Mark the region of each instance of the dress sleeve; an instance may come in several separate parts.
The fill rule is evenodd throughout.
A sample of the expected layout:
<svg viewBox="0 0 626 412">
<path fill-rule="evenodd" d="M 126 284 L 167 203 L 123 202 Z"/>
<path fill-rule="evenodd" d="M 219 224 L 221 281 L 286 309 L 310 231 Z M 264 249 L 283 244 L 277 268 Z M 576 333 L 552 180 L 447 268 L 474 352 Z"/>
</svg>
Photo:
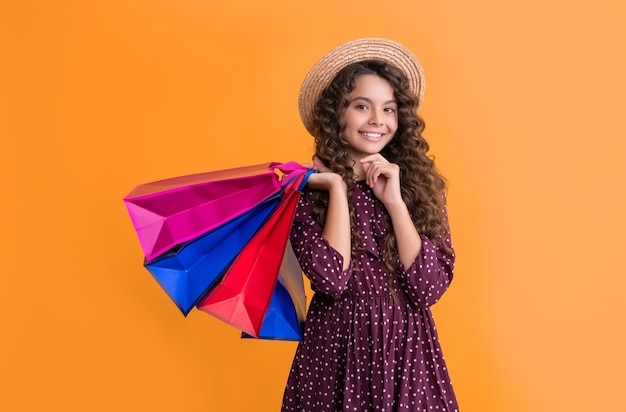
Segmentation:
<svg viewBox="0 0 626 412">
<path fill-rule="evenodd" d="M 398 258 L 397 265 L 398 280 L 408 298 L 417 306 L 428 307 L 436 303 L 448 288 L 453 277 L 455 261 L 455 256 L 449 232 L 446 237 L 432 240 L 421 234 L 422 244 L 422 249 L 411 266 L 405 269 Z M 447 213 L 444 208 L 444 217 L 447 223 Z"/>
<path fill-rule="evenodd" d="M 312 289 L 335 297 L 340 295 L 347 287 L 352 271 L 352 261 L 346 270 L 342 270 L 343 266 L 343 257 L 326 240 L 321 237 L 323 227 L 312 215 L 311 198 L 311 192 L 305 191 L 301 196 L 294 220 L 290 237 L 291 243 L 303 271 L 311 282 Z"/>
</svg>

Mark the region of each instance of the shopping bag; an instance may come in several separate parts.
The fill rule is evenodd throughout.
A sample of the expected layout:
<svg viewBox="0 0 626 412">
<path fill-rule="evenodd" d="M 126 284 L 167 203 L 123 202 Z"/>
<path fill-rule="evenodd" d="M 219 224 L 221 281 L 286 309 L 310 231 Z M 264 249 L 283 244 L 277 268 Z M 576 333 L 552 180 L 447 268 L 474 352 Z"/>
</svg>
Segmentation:
<svg viewBox="0 0 626 412">
<path fill-rule="evenodd" d="M 306 315 L 306 298 L 304 282 L 301 267 L 290 242 L 287 242 L 284 255 L 281 264 L 278 280 L 288 293 L 291 299 L 299 321 L 304 322 Z"/>
<path fill-rule="evenodd" d="M 175 250 L 158 257 L 143 264 L 185 316 L 189 313 L 202 296 L 218 281 L 225 270 L 273 212 L 277 209 L 281 201 L 281 193 L 279 192 L 251 210 L 198 238 L 185 243 Z"/>
<path fill-rule="evenodd" d="M 256 338 L 260 335 L 261 327 L 269 306 L 277 281 L 278 276 L 292 224 L 300 193 L 300 191 L 285 191 L 283 195 L 283 201 L 231 264 L 218 284 L 197 304 L 197 308 L 210 314 L 236 327 L 242 331 Z"/>
<path fill-rule="evenodd" d="M 126 205 L 146 258 L 149 261 L 171 249 L 175 246 L 195 238 L 229 221 L 251 209 L 265 199 L 279 192 L 283 181 L 289 180 L 278 175 L 277 170 L 288 176 L 295 172 L 301 173 L 304 167 L 294 162 L 286 163 L 269 163 L 177 177 L 139 185 L 123 199 Z"/>
<path fill-rule="evenodd" d="M 301 341 L 303 337 L 303 320 L 299 319 L 292 299 L 289 293 L 281 282 L 277 282 L 274 289 L 269 306 L 263 321 L 259 334 L 258 339 L 273 340 Z M 241 338 L 254 338 L 250 334 L 243 332 Z"/>
<path fill-rule="evenodd" d="M 300 341 L 303 337 L 303 326 L 306 314 L 306 298 L 301 268 L 290 243 L 287 243 L 277 282 L 266 314 L 262 324 L 258 339 Z M 244 332 L 241 338 L 252 338 L 254 337 Z"/>
</svg>

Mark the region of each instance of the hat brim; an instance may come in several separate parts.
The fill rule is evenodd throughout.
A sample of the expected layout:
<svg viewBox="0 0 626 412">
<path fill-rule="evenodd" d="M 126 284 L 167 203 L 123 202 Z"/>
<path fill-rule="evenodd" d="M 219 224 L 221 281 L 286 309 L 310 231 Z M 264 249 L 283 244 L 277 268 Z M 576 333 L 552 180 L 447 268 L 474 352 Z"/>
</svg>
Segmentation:
<svg viewBox="0 0 626 412">
<path fill-rule="evenodd" d="M 423 69 L 417 57 L 409 50 L 401 44 L 391 40 L 380 38 L 361 38 L 343 44 L 335 48 L 322 57 L 311 69 L 301 85 L 298 104 L 300 116 L 304 125 L 308 132 L 314 135 L 313 116 L 315 106 L 320 97 L 322 92 L 330 83 L 341 69 L 349 65 L 358 62 L 371 59 L 378 59 L 389 63 L 402 70 L 408 79 L 411 91 L 418 97 L 418 112 L 422 104 L 425 85 Z"/>
</svg>

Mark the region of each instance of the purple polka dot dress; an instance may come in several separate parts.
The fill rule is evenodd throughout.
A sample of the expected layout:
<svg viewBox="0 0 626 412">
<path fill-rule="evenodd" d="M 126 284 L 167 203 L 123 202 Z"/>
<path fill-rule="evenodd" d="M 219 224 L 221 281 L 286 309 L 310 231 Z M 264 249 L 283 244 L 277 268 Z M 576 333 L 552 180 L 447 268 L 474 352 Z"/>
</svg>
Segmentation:
<svg viewBox="0 0 626 412">
<path fill-rule="evenodd" d="M 339 411 L 420 411 L 459 411 L 429 307 L 438 301 L 448 287 L 453 275 L 454 254 L 445 252 L 424 236 L 422 250 L 414 262 L 406 271 L 397 260 L 397 274 L 392 286 L 398 299 L 394 300 L 387 286 L 387 273 L 382 260 L 383 240 L 386 231 L 383 221 L 384 207 L 365 182 L 357 182 L 352 197 L 356 214 L 356 230 L 360 230 L 361 242 L 347 270 L 342 270 L 342 257 L 321 237 L 322 227 L 312 216 L 310 192 L 304 191 L 297 210 L 291 237 L 291 242 L 314 292 L 307 316 L 303 341 L 298 346 L 283 398 L 282 411 L 332 412 Z M 452 250 L 450 239 L 441 240 Z"/>
</svg>

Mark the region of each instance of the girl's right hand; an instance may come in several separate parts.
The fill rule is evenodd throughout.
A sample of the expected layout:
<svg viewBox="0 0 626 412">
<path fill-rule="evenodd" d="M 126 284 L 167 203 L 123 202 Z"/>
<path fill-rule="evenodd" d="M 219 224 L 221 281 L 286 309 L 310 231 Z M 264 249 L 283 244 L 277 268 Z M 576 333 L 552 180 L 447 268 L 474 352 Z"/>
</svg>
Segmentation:
<svg viewBox="0 0 626 412">
<path fill-rule="evenodd" d="M 311 189 L 329 191 L 336 190 L 340 188 L 342 189 L 344 193 L 347 192 L 347 186 L 342 177 L 338 174 L 333 172 L 328 168 L 316 157 L 314 159 L 313 168 L 317 172 L 310 175 L 308 179 L 307 184 Z"/>
</svg>

